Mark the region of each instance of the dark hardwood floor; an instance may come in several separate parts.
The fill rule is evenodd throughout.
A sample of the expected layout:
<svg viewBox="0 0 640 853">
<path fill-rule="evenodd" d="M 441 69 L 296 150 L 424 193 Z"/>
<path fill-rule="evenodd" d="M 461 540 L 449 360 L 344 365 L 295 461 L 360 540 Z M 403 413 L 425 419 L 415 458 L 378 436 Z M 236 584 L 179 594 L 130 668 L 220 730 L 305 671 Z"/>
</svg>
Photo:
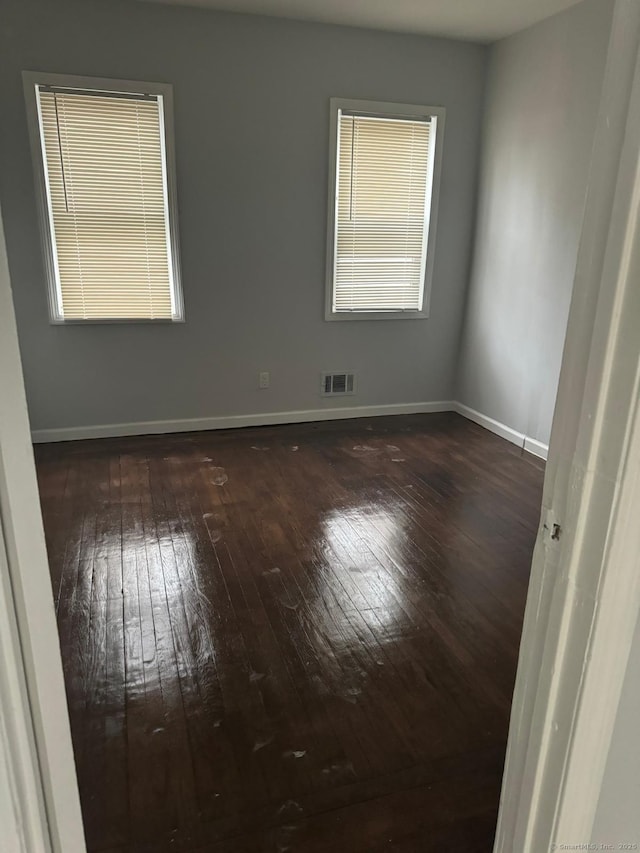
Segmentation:
<svg viewBox="0 0 640 853">
<path fill-rule="evenodd" d="M 540 462 L 457 415 L 445 414 L 37 446 L 36 455 L 87 840 L 91 853 L 205 853 L 432 851 L 440 853 L 490 853 L 493 837 L 530 561 L 539 514 L 543 470 Z"/>
</svg>

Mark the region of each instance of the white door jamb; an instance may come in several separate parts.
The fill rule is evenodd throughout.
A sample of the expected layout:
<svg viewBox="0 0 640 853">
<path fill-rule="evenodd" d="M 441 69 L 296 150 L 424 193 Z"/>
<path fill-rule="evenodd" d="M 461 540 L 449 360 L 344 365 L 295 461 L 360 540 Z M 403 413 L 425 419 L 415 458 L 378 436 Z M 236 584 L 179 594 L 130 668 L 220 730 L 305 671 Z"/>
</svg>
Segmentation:
<svg viewBox="0 0 640 853">
<path fill-rule="evenodd" d="M 640 610 L 640 526 L 636 519 L 640 500 L 640 232 L 640 72 L 638 54 L 640 31 L 640 4 L 635 0 L 617 0 L 592 158 L 591 171 L 543 497 L 542 517 L 533 561 L 518 668 L 496 840 L 494 853 L 541 853 L 557 846 L 589 843 L 634 629 Z"/>
</svg>

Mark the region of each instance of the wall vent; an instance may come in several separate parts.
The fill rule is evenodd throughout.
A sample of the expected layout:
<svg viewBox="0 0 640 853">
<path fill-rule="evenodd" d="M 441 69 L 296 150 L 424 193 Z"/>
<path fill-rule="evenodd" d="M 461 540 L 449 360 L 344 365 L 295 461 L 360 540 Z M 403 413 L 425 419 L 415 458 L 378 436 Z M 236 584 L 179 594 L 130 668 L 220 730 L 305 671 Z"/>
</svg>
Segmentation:
<svg viewBox="0 0 640 853">
<path fill-rule="evenodd" d="M 336 373 L 322 373 L 321 378 L 321 394 L 325 396 L 346 395 L 350 395 L 355 394 L 356 382 L 356 376 L 354 372 L 338 372 Z"/>
</svg>

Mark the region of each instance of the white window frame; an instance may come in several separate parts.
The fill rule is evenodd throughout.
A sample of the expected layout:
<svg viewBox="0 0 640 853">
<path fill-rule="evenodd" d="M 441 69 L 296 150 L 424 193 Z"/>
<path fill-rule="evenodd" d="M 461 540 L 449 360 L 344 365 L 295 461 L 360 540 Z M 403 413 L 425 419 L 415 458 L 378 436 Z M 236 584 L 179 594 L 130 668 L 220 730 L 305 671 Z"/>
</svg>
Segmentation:
<svg viewBox="0 0 640 853">
<path fill-rule="evenodd" d="M 329 187 L 328 200 L 327 251 L 325 297 L 325 321 L 348 321 L 424 319 L 429 318 L 430 302 L 434 265 L 440 183 L 446 110 L 442 107 L 337 98 L 330 98 Z M 422 310 L 376 311 L 334 311 L 334 294 L 336 243 L 337 236 L 336 217 L 338 199 L 337 173 L 339 117 L 341 111 L 358 112 L 369 116 L 391 118 L 436 118 L 436 133 L 430 207 L 428 212 L 429 222 L 424 269 L 423 294 Z"/>
<path fill-rule="evenodd" d="M 23 80 L 40 230 L 44 258 L 50 323 L 56 325 L 177 323 L 184 322 L 184 305 L 181 279 L 180 262 L 173 106 L 173 88 L 171 84 L 27 71 L 23 71 Z M 48 191 L 36 86 L 48 86 L 72 89 L 154 95 L 159 97 L 166 189 L 166 205 L 172 312 L 172 318 L 114 318 L 68 319 L 63 316 L 60 290 L 57 272 L 57 259 Z"/>
</svg>

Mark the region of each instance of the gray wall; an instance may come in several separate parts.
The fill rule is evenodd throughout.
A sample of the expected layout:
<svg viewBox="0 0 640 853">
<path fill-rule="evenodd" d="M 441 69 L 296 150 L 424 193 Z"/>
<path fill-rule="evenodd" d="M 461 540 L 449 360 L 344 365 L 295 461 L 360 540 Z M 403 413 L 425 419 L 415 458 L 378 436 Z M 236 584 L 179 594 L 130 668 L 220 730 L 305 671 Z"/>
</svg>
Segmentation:
<svg viewBox="0 0 640 853">
<path fill-rule="evenodd" d="M 613 844 L 617 850 L 619 844 L 636 845 L 635 850 L 640 844 L 640 739 L 639 732 L 640 710 L 640 619 L 636 627 L 612 739 L 591 839 L 594 844 Z"/>
<path fill-rule="evenodd" d="M 548 443 L 555 401 L 582 219 L 595 118 L 601 90 L 613 7 L 613 0 L 589 0 L 499 43 L 492 48 L 488 77 L 475 254 L 459 366 L 457 400 L 531 438 Z"/>
<path fill-rule="evenodd" d="M 324 369 L 358 369 L 359 395 L 346 399 L 347 406 L 450 399 L 453 386 L 464 297 L 470 262 L 476 175 L 487 48 L 459 42 L 115 0 L 3 0 L 0 51 L 2 130 L 0 142 L 0 189 L 31 420 L 34 429 L 315 408 L 340 405 L 340 398 L 319 398 L 319 373 Z M 187 323 L 174 326 L 132 325 L 50 326 L 48 319 L 21 79 L 23 69 L 169 82 L 174 85 L 182 263 Z M 323 319 L 328 145 L 328 100 L 332 96 L 445 105 L 447 113 L 431 316 L 429 320 L 325 323 Z M 272 389 L 257 391 L 257 371 L 271 370 Z"/>
</svg>

